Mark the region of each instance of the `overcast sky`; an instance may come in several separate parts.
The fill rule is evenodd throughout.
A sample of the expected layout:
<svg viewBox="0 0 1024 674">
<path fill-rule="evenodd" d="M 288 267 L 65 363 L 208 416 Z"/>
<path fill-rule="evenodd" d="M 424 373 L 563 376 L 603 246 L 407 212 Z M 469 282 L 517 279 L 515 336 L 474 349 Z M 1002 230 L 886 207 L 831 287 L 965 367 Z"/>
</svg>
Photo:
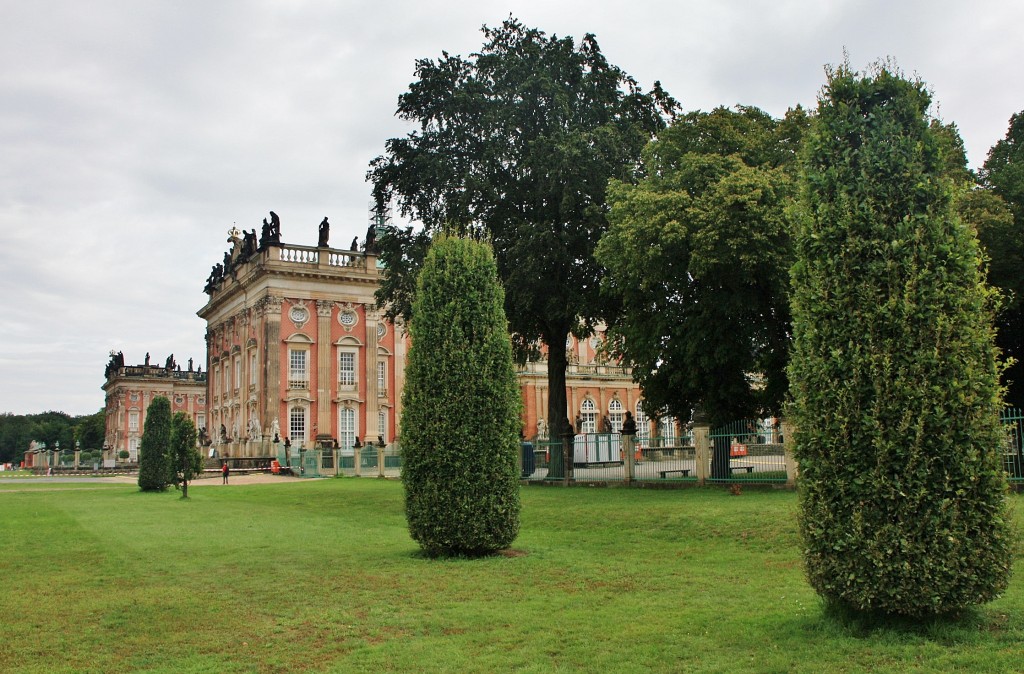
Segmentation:
<svg viewBox="0 0 1024 674">
<path fill-rule="evenodd" d="M 1024 108 L 1024 3 L 1014 0 L 737 0 L 429 2 L 298 1 L 3 0 L 0 28 L 0 288 L 7 307 L 0 325 L 0 412 L 33 413 L 52 409 L 86 415 L 103 407 L 103 371 L 111 349 L 123 351 L 128 364 L 141 363 L 147 351 L 160 364 L 173 352 L 179 363 L 205 362 L 204 323 L 195 314 L 205 304 L 204 281 L 227 247 L 226 232 L 233 226 L 257 230 L 270 209 L 281 216 L 283 241 L 315 246 L 319 220 L 329 215 L 334 246 L 366 233 L 371 192 L 365 178 L 368 163 L 383 151 L 385 141 L 409 130 L 394 114 L 398 97 L 412 81 L 414 60 L 448 53 L 468 55 L 482 46 L 481 24 L 497 25 L 510 15 L 557 36 L 595 34 L 606 57 L 649 89 L 656 79 L 688 110 L 739 104 L 758 106 L 777 116 L 795 104 L 814 107 L 826 65 L 842 61 L 844 47 L 856 69 L 888 55 L 930 84 L 942 118 L 960 126 L 973 168 L 981 165 L 991 145 L 1005 136 L 1010 115 Z"/>
</svg>

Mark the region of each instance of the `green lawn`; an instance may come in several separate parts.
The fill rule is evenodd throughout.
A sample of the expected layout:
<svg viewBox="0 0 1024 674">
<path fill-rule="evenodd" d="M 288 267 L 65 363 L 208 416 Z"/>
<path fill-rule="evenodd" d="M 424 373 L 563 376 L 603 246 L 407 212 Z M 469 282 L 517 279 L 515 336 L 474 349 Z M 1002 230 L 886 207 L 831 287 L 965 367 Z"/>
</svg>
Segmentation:
<svg viewBox="0 0 1024 674">
<path fill-rule="evenodd" d="M 956 620 L 924 624 L 870 625 L 828 616 L 803 579 L 794 520 L 796 497 L 792 492 L 745 487 L 738 497 L 723 489 L 523 488 L 523 529 L 510 555 L 478 560 L 435 561 L 420 557 L 405 528 L 399 482 L 352 478 L 271 485 L 194 487 L 187 502 L 174 493 L 142 494 L 131 486 L 18 482 L 0 486 L 0 616 L 0 672 L 230 672 L 357 671 L 547 672 L 552 671 L 639 672 L 1009 672 L 1024 668 L 1024 591 L 1017 577 L 1004 598 Z M 1013 496 L 1021 526 L 1024 499 Z"/>
</svg>

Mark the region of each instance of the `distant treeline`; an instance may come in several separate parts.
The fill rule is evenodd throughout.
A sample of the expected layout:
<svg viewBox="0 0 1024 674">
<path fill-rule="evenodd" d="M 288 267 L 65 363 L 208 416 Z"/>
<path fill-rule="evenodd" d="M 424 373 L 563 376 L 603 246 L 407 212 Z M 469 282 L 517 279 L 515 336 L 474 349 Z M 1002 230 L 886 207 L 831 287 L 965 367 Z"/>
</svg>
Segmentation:
<svg viewBox="0 0 1024 674">
<path fill-rule="evenodd" d="M 61 451 L 73 451 L 77 440 L 80 444 L 81 449 L 101 449 L 103 445 L 105 425 L 103 409 L 91 415 L 71 416 L 63 412 L 51 411 L 28 415 L 0 414 L 0 463 L 13 462 L 20 462 L 33 440 L 46 443 L 47 448 L 54 448 L 59 440 Z"/>
</svg>

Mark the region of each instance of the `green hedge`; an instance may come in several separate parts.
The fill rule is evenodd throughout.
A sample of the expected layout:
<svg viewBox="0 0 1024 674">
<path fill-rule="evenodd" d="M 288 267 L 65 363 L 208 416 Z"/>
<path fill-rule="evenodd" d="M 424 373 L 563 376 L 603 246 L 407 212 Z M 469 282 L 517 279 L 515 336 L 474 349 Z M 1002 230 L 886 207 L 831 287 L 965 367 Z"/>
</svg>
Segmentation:
<svg viewBox="0 0 1024 674">
<path fill-rule="evenodd" d="M 469 240 L 441 236 L 434 241 L 418 280 L 403 401 L 401 432 L 406 515 L 410 533 L 428 555 L 484 555 L 509 546 L 519 532 L 520 505 L 516 459 L 521 405 L 496 265 L 489 246 Z"/>
<path fill-rule="evenodd" d="M 171 484 L 171 476 L 168 453 L 170 449 L 171 427 L 171 409 L 169 400 L 165 397 L 159 396 L 154 398 L 147 409 L 143 433 L 139 447 L 139 465 L 138 484 L 142 491 L 163 491 Z"/>
<path fill-rule="evenodd" d="M 952 611 L 997 597 L 1007 584 L 1011 558 L 998 412 L 1001 405 L 992 321 L 993 298 L 980 273 L 981 256 L 975 235 L 951 213 L 952 187 L 942 175 L 940 150 L 925 115 L 931 99 L 922 81 L 908 81 L 883 64 L 864 76 L 844 66 L 832 72 L 820 98 L 816 126 L 806 148 L 804 215 L 796 231 L 797 262 L 793 270 L 793 347 L 790 376 L 797 459 L 800 463 L 801 526 L 809 582 L 827 600 L 862 611 L 919 616 Z"/>
</svg>

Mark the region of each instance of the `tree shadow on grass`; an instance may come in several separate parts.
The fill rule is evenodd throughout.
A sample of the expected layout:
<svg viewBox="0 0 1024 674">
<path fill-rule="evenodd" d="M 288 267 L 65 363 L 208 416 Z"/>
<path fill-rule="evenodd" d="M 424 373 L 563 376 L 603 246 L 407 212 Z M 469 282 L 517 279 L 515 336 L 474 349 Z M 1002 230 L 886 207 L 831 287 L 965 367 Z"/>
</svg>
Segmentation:
<svg viewBox="0 0 1024 674">
<path fill-rule="evenodd" d="M 954 612 L 917 617 L 862 611 L 840 603 L 822 602 L 820 617 L 817 621 L 817 629 L 839 636 L 860 639 L 926 640 L 946 645 L 956 644 L 976 640 L 985 634 L 1006 630 L 1008 619 L 1006 614 L 992 611 L 979 607 L 970 607 Z"/>
<path fill-rule="evenodd" d="M 411 551 L 409 556 L 417 559 L 438 560 L 473 560 L 490 559 L 502 557 L 507 558 L 517 558 L 529 556 L 529 552 L 525 550 L 513 548 L 509 548 L 493 551 L 486 551 L 478 553 L 469 552 L 465 551 L 461 552 L 430 552 L 420 548 Z"/>
</svg>

